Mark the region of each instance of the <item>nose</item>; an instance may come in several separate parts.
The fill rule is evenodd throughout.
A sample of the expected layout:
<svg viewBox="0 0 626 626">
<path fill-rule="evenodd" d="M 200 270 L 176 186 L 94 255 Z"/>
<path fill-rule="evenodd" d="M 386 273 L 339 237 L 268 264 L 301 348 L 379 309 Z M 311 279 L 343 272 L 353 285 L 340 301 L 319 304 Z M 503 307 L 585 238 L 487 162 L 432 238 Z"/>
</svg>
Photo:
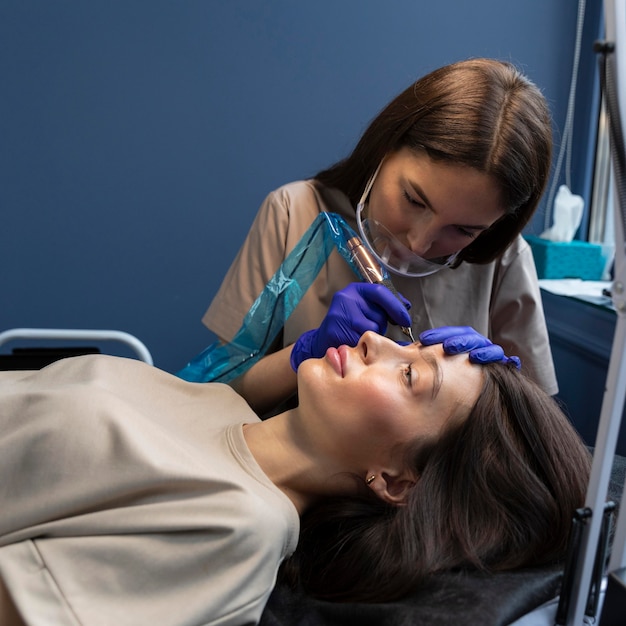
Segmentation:
<svg viewBox="0 0 626 626">
<path fill-rule="evenodd" d="M 374 331 L 366 331 L 361 336 L 357 344 L 356 348 L 364 362 L 368 363 L 375 360 L 378 349 L 379 341 L 382 337 Z"/>
<path fill-rule="evenodd" d="M 426 258 L 436 239 L 436 232 L 434 227 L 429 224 L 420 223 L 413 226 L 407 234 L 408 248 L 414 253 L 421 257 Z"/>
<path fill-rule="evenodd" d="M 356 348 L 364 362 L 367 364 L 371 363 L 384 356 L 390 356 L 398 351 L 407 348 L 373 331 L 366 331 L 360 338 Z"/>
</svg>

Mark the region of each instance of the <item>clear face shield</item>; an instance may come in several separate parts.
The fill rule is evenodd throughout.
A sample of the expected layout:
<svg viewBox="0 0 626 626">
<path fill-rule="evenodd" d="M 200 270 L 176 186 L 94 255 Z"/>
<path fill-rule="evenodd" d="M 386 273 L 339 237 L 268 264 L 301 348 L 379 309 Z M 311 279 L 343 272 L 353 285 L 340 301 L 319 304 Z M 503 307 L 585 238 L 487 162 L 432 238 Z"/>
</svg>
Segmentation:
<svg viewBox="0 0 626 626">
<path fill-rule="evenodd" d="M 374 182 L 382 164 L 380 164 L 368 182 L 357 206 L 356 218 L 361 237 L 379 262 L 390 271 L 401 276 L 414 277 L 420 277 L 427 276 L 451 265 L 457 257 L 458 252 L 446 257 L 431 259 L 426 259 L 416 254 L 405 245 L 380 222 L 368 216 L 368 209 L 369 195 Z"/>
</svg>

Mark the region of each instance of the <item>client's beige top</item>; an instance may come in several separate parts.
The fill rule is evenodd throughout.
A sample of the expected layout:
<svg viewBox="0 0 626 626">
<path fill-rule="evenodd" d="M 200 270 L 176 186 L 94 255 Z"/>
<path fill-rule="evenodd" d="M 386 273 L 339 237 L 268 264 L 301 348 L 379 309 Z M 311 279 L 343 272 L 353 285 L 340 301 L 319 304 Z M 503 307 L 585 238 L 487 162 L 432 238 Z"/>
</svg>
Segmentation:
<svg viewBox="0 0 626 626">
<path fill-rule="evenodd" d="M 88 356 L 62 360 L 36 373 L 0 373 L 0 624 L 8 624 L 12 602 L 27 625 L 152 626 L 217 624 L 238 626 L 257 623 L 274 583 L 280 561 L 296 548 L 300 520 L 290 500 L 265 476 L 246 446 L 241 425 L 258 420 L 243 400 L 224 384 L 191 384 L 138 361 L 105 356 Z"/>
</svg>

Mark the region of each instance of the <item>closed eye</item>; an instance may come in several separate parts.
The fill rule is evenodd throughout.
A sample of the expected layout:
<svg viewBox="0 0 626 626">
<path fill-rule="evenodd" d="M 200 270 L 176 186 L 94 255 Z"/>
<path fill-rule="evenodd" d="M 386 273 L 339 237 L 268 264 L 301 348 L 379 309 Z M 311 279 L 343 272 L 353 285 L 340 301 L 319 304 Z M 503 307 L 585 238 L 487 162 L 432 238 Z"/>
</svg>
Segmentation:
<svg viewBox="0 0 626 626">
<path fill-rule="evenodd" d="M 419 198 L 415 197 L 410 194 L 405 190 L 404 189 L 403 194 L 406 200 L 411 204 L 415 206 L 417 206 L 421 208 L 426 208 L 427 205 Z"/>
<path fill-rule="evenodd" d="M 461 226 L 457 226 L 456 228 L 459 233 L 463 236 L 471 239 L 475 239 L 480 233 L 478 232 L 469 230 Z"/>
<path fill-rule="evenodd" d="M 403 373 L 405 377 L 406 381 L 409 386 L 411 386 L 412 380 L 412 368 L 410 364 L 409 363 L 404 369 Z"/>
</svg>

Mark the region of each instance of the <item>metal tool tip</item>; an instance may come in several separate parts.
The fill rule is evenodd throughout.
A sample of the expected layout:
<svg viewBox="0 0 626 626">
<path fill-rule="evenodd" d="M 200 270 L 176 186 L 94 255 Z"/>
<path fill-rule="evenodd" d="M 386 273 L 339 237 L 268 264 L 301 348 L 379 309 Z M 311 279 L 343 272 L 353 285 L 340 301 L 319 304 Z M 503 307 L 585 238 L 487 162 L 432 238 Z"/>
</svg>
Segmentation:
<svg viewBox="0 0 626 626">
<path fill-rule="evenodd" d="M 410 327 L 402 327 L 401 329 L 404 334 L 410 339 L 412 343 L 416 343 L 416 341 L 413 335 L 412 330 Z"/>
</svg>

